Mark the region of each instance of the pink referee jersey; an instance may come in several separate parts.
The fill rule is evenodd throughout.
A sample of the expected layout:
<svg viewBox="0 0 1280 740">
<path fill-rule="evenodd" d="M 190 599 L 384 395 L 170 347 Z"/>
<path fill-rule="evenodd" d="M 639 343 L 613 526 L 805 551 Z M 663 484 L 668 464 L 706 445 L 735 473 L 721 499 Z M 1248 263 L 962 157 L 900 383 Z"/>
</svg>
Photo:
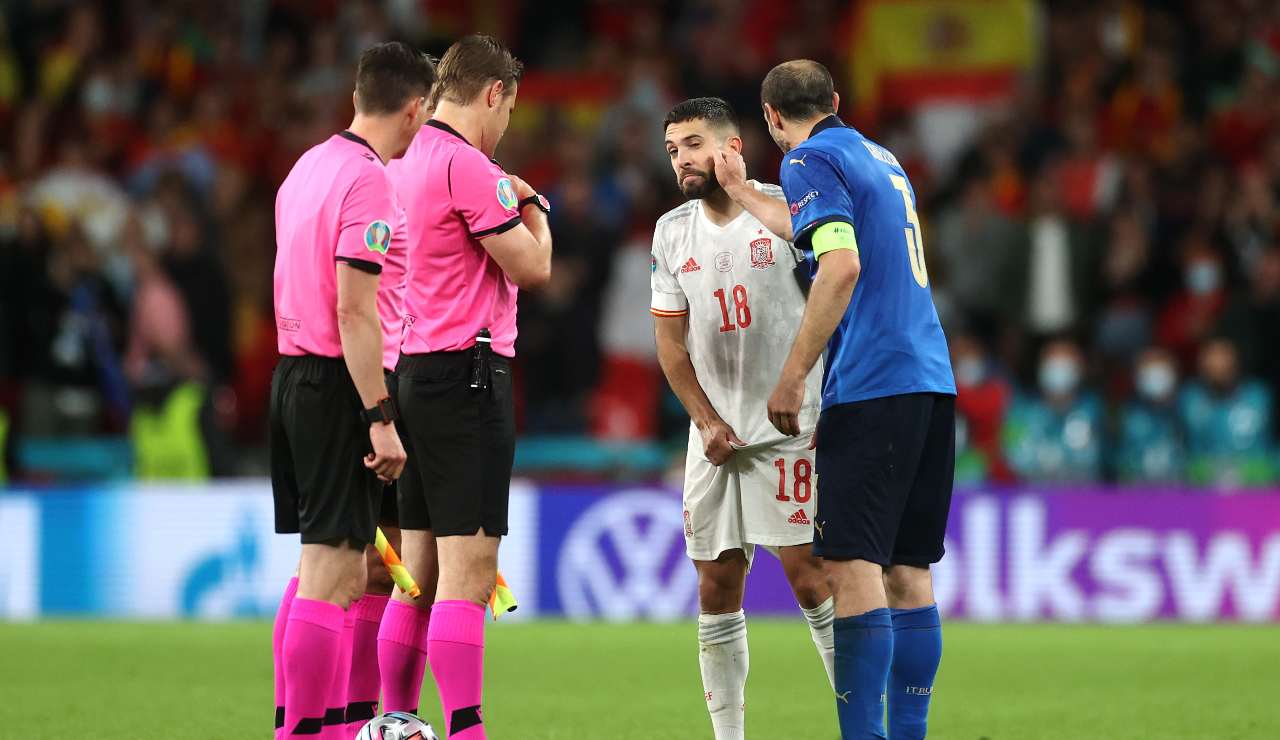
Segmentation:
<svg viewBox="0 0 1280 740">
<path fill-rule="evenodd" d="M 483 247 L 479 238 L 509 230 L 521 222 L 514 187 L 503 170 L 446 124 L 431 119 L 416 136 L 403 159 L 390 163 L 388 171 L 406 211 L 411 260 L 405 304 L 406 324 L 401 352 L 409 354 L 462 350 L 474 346 L 474 338 L 482 328 L 490 329 L 493 352 L 509 357 L 515 356 L 517 288 Z"/>
<path fill-rule="evenodd" d="M 283 355 L 343 356 L 337 321 L 336 261 L 379 275 L 389 261 L 394 267 L 398 260 L 387 256 L 393 245 L 393 232 L 402 215 L 384 165 L 366 141 L 346 130 L 307 151 L 294 166 L 278 191 L 276 202 L 276 231 L 277 249 L 274 276 L 274 293 L 279 352 Z M 397 336 L 385 339 L 384 362 L 399 340 Z M 404 265 L 406 249 L 401 248 L 399 264 Z M 394 301 L 386 309 L 394 310 Z"/>
<path fill-rule="evenodd" d="M 407 292 L 409 260 L 407 233 L 407 215 L 397 200 L 397 217 L 390 244 L 386 254 L 377 297 L 377 302 L 384 344 L 383 367 L 388 370 L 395 370 L 399 358 L 405 325 L 405 297 Z"/>
</svg>

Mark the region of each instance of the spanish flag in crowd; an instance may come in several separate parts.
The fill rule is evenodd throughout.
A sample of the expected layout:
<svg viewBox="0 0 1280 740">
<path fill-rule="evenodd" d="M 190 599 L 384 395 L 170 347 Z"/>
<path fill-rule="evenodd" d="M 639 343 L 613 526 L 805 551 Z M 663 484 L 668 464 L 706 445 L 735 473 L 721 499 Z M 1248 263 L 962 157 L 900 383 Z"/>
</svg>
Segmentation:
<svg viewBox="0 0 1280 740">
<path fill-rule="evenodd" d="M 867 116 L 886 109 L 910 108 L 923 103 L 947 99 L 981 102 L 1011 94 L 1020 75 L 1030 69 L 1036 60 L 1040 44 L 1035 0 L 863 0 L 853 15 L 850 56 L 855 108 Z"/>
</svg>

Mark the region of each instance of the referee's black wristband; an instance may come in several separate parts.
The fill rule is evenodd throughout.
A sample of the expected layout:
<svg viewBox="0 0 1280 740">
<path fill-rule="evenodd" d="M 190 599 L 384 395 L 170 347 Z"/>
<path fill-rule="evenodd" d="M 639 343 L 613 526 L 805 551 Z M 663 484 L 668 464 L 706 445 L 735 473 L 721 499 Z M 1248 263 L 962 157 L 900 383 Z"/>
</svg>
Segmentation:
<svg viewBox="0 0 1280 740">
<path fill-rule="evenodd" d="M 550 214 L 550 205 L 548 200 L 542 194 L 535 194 L 519 201 L 518 210 L 522 212 L 524 207 L 529 205 L 533 205 L 537 207 L 546 214 Z"/>
</svg>

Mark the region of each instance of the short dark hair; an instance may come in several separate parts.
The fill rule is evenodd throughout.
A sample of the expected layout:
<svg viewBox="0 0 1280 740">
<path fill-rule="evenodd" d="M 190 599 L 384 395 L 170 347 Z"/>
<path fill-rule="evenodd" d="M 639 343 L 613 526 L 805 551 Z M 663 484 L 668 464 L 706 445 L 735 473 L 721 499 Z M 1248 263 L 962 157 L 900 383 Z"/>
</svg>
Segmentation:
<svg viewBox="0 0 1280 740">
<path fill-rule="evenodd" d="M 737 116 L 731 105 L 723 99 L 718 97 L 700 97 L 686 100 L 673 107 L 663 120 L 663 132 L 672 124 L 701 119 L 716 127 L 728 127 L 736 131 L 738 130 Z"/>
<path fill-rule="evenodd" d="M 411 99 L 428 95 L 435 80 L 436 70 L 431 58 L 401 42 L 385 42 L 370 47 L 361 52 L 356 75 L 356 106 L 360 113 L 372 115 L 392 114 L 398 111 Z"/>
<path fill-rule="evenodd" d="M 761 102 L 768 104 L 789 120 L 805 120 L 820 114 L 834 114 L 835 110 L 833 106 L 834 82 L 830 73 L 824 65 L 812 60 L 793 60 L 777 65 L 766 75 L 761 88 Z"/>
<path fill-rule="evenodd" d="M 523 66 L 501 42 L 491 36 L 474 33 L 459 40 L 450 46 L 442 58 L 438 67 L 436 98 L 459 104 L 469 103 L 485 88 L 496 80 L 503 81 L 506 95 L 511 93 L 523 75 Z"/>
</svg>

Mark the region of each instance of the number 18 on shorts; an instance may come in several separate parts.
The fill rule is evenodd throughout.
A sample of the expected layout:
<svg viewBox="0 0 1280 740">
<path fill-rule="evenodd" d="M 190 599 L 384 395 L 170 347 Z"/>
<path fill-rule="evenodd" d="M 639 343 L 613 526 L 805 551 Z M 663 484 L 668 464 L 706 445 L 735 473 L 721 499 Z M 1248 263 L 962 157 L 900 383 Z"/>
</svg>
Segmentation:
<svg viewBox="0 0 1280 740">
<path fill-rule="evenodd" d="M 807 449 L 810 438 L 804 435 L 759 448 L 740 449 L 722 466 L 714 466 L 704 458 L 701 436 L 695 428 L 691 428 L 684 480 L 684 531 L 687 555 L 693 560 L 713 560 L 725 550 L 743 549 L 750 562 L 756 545 L 787 546 L 809 544 L 813 539 L 813 517 L 816 512 L 816 486 L 813 451 Z"/>
</svg>

